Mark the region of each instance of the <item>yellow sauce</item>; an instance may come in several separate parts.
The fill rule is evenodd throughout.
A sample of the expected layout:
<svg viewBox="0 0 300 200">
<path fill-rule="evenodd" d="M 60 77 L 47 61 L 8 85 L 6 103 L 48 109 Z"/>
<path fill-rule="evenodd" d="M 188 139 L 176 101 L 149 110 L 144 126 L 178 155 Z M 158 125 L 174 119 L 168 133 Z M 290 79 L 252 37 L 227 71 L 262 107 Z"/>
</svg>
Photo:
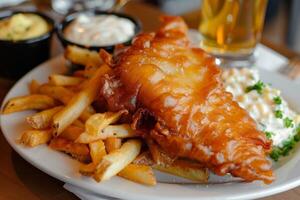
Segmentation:
<svg viewBox="0 0 300 200">
<path fill-rule="evenodd" d="M 51 26 L 47 23 L 47 21 L 38 15 L 34 14 L 20 13 L 4 19 L 0 21 L 0 39 L 3 40 L 13 40 L 13 41 L 30 39 L 38 37 L 46 33 L 50 30 Z"/>
</svg>

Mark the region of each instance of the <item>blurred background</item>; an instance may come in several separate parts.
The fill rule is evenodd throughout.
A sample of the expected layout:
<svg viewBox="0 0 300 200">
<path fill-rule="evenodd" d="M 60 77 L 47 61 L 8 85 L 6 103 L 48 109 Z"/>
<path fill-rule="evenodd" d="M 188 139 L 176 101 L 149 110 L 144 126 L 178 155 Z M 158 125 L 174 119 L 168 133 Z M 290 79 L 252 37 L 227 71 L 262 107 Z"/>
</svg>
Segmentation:
<svg viewBox="0 0 300 200">
<path fill-rule="evenodd" d="M 286 47 L 291 49 L 297 52 L 300 52 L 300 0 L 268 0 L 268 4 L 266 13 L 265 24 L 263 34 L 263 41 L 268 41 L 274 44 Z M 199 19 L 199 9 L 201 5 L 201 0 L 144 0 L 147 2 L 159 7 L 162 10 L 167 13 L 177 15 L 182 15 L 190 25 L 194 26 L 194 21 Z"/>
<path fill-rule="evenodd" d="M 269 43 L 288 48 L 296 52 L 300 53 L 300 0 L 268 0 L 268 3 L 266 15 L 262 41 L 266 43 L 271 42 Z M 134 2 L 143 2 L 155 7 L 168 14 L 183 16 L 191 28 L 198 29 L 199 19 L 199 9 L 201 5 L 201 0 L 130 0 L 128 4 L 134 4 Z M 75 0 L 34 0 L 30 1 L 22 0 L 0 0 L 0 10 L 17 9 L 21 7 L 26 7 L 27 4 L 32 3 L 39 9 L 42 9 L 46 7 L 53 7 L 53 3 L 58 3 L 56 4 L 63 7 Z M 104 8 L 109 6 L 116 0 L 94 0 L 92 6 L 97 4 L 97 2 L 101 3 Z M 138 15 L 143 18 L 143 12 Z M 134 9 L 134 6 L 130 6 L 130 10 Z M 140 11 L 136 10 L 137 14 Z M 156 23 L 155 21 L 151 23 Z"/>
</svg>

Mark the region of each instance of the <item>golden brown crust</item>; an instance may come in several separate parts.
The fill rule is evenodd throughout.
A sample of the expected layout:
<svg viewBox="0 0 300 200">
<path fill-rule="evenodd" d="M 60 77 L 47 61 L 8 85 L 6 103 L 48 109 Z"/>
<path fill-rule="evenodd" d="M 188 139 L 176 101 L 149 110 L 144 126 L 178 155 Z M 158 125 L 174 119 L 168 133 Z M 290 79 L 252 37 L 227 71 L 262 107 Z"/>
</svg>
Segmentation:
<svg viewBox="0 0 300 200">
<path fill-rule="evenodd" d="M 163 17 L 163 24 L 158 33 L 142 34 L 135 38 L 131 46 L 123 50 L 114 61 L 114 73 L 113 78 L 118 85 L 107 92 L 103 95 L 113 106 L 126 107 L 130 106 L 129 110 L 133 112 L 142 107 L 155 118 L 155 123 L 147 134 L 160 145 L 162 149 L 171 155 L 188 158 L 199 161 L 221 176 L 227 173 L 243 178 L 248 181 L 259 180 L 269 183 L 274 179 L 271 164 L 265 156 L 270 149 L 272 145 L 262 132 L 258 131 L 254 120 L 232 99 L 232 95 L 225 90 L 221 82 L 221 70 L 216 66 L 213 58 L 200 49 L 190 48 L 187 36 L 187 28 L 181 17 Z M 135 123 L 139 120 L 135 119 L 133 126 L 139 131 L 142 124 Z M 144 115 L 134 115 L 139 118 Z"/>
</svg>

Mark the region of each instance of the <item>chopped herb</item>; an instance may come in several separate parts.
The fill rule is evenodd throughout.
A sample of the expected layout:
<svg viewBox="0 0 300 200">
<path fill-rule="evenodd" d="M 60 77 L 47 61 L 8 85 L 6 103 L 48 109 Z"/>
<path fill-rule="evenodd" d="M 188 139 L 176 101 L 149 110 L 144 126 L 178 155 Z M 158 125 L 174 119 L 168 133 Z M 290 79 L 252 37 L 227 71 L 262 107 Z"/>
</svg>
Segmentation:
<svg viewBox="0 0 300 200">
<path fill-rule="evenodd" d="M 273 100 L 276 105 L 280 105 L 282 103 L 282 99 L 278 96 L 277 96 L 273 98 Z"/>
<path fill-rule="evenodd" d="M 295 130 L 296 133 L 299 134 L 300 134 L 300 123 Z"/>
<path fill-rule="evenodd" d="M 265 134 L 268 139 L 271 139 L 272 135 L 274 135 L 274 133 L 267 131 L 265 131 Z"/>
<path fill-rule="evenodd" d="M 274 148 L 273 149 L 271 153 L 270 152 L 270 156 L 274 161 L 278 161 L 280 156 L 281 156 L 281 153 L 280 148 L 276 147 Z"/>
<path fill-rule="evenodd" d="M 293 138 L 290 140 L 286 140 L 288 141 L 283 142 L 282 153 L 283 156 L 287 156 L 290 151 L 291 150 L 292 150 L 295 144 L 295 140 L 294 142 Z"/>
<path fill-rule="evenodd" d="M 286 128 L 290 128 L 291 127 L 292 129 L 293 125 L 294 127 L 293 120 L 287 117 L 285 118 L 284 119 L 284 125 Z"/>
<path fill-rule="evenodd" d="M 287 156 L 289 153 L 295 146 L 298 141 L 300 141 L 300 123 L 295 130 L 296 134 L 294 136 L 287 140 L 282 143 L 283 146 L 281 147 L 273 147 L 273 149 L 270 155 L 270 156 L 274 161 L 278 161 L 281 156 Z"/>
<path fill-rule="evenodd" d="M 283 115 L 281 110 L 275 110 L 275 117 L 281 119 L 282 119 Z"/>
<path fill-rule="evenodd" d="M 280 110 L 276 110 L 275 113 L 275 117 L 281 119 L 282 119 L 283 115 L 282 111 Z"/>
<path fill-rule="evenodd" d="M 265 86 L 265 85 L 262 81 L 258 81 L 257 83 L 251 86 L 248 86 L 246 89 L 246 91 L 247 93 L 253 90 L 255 90 L 260 94 L 262 94 L 262 91 Z"/>
<path fill-rule="evenodd" d="M 300 136 L 299 131 L 294 137 L 294 139 L 296 142 L 300 141 Z"/>
<path fill-rule="evenodd" d="M 297 142 L 300 141 L 300 123 L 295 130 L 294 140 Z"/>
<path fill-rule="evenodd" d="M 283 156 L 287 156 L 289 153 L 294 147 L 297 141 L 296 141 L 293 136 L 290 140 L 287 140 L 283 142 L 283 146 L 281 147 L 273 147 L 273 149 L 270 155 L 270 156 L 274 161 L 278 161 L 279 159 L 279 157 Z"/>
</svg>

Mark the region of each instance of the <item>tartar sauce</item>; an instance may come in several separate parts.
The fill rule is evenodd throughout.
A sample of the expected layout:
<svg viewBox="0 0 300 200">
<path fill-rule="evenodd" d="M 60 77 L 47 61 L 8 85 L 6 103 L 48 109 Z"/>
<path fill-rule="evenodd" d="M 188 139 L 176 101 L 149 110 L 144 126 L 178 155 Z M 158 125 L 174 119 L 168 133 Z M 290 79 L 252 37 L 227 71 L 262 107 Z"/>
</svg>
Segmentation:
<svg viewBox="0 0 300 200">
<path fill-rule="evenodd" d="M 98 15 L 92 16 L 85 14 L 81 14 L 65 28 L 64 33 L 65 37 L 72 42 L 77 43 L 82 45 L 95 46 L 105 46 L 117 44 L 125 42 L 129 40 L 134 36 L 135 32 L 135 24 L 131 20 L 113 15 Z"/>
<path fill-rule="evenodd" d="M 266 133 L 267 137 L 273 141 L 273 146 L 283 147 L 284 143 L 294 136 L 296 134 L 296 130 L 300 122 L 300 115 L 290 109 L 287 102 L 282 98 L 280 90 L 272 88 L 269 84 L 264 83 L 260 81 L 258 71 L 244 68 L 245 69 L 238 69 L 234 68 L 232 69 L 224 70 L 223 75 L 223 80 L 227 91 L 233 94 L 234 99 L 238 102 L 241 107 L 248 111 L 250 115 L 257 123 L 260 130 Z"/>
</svg>

